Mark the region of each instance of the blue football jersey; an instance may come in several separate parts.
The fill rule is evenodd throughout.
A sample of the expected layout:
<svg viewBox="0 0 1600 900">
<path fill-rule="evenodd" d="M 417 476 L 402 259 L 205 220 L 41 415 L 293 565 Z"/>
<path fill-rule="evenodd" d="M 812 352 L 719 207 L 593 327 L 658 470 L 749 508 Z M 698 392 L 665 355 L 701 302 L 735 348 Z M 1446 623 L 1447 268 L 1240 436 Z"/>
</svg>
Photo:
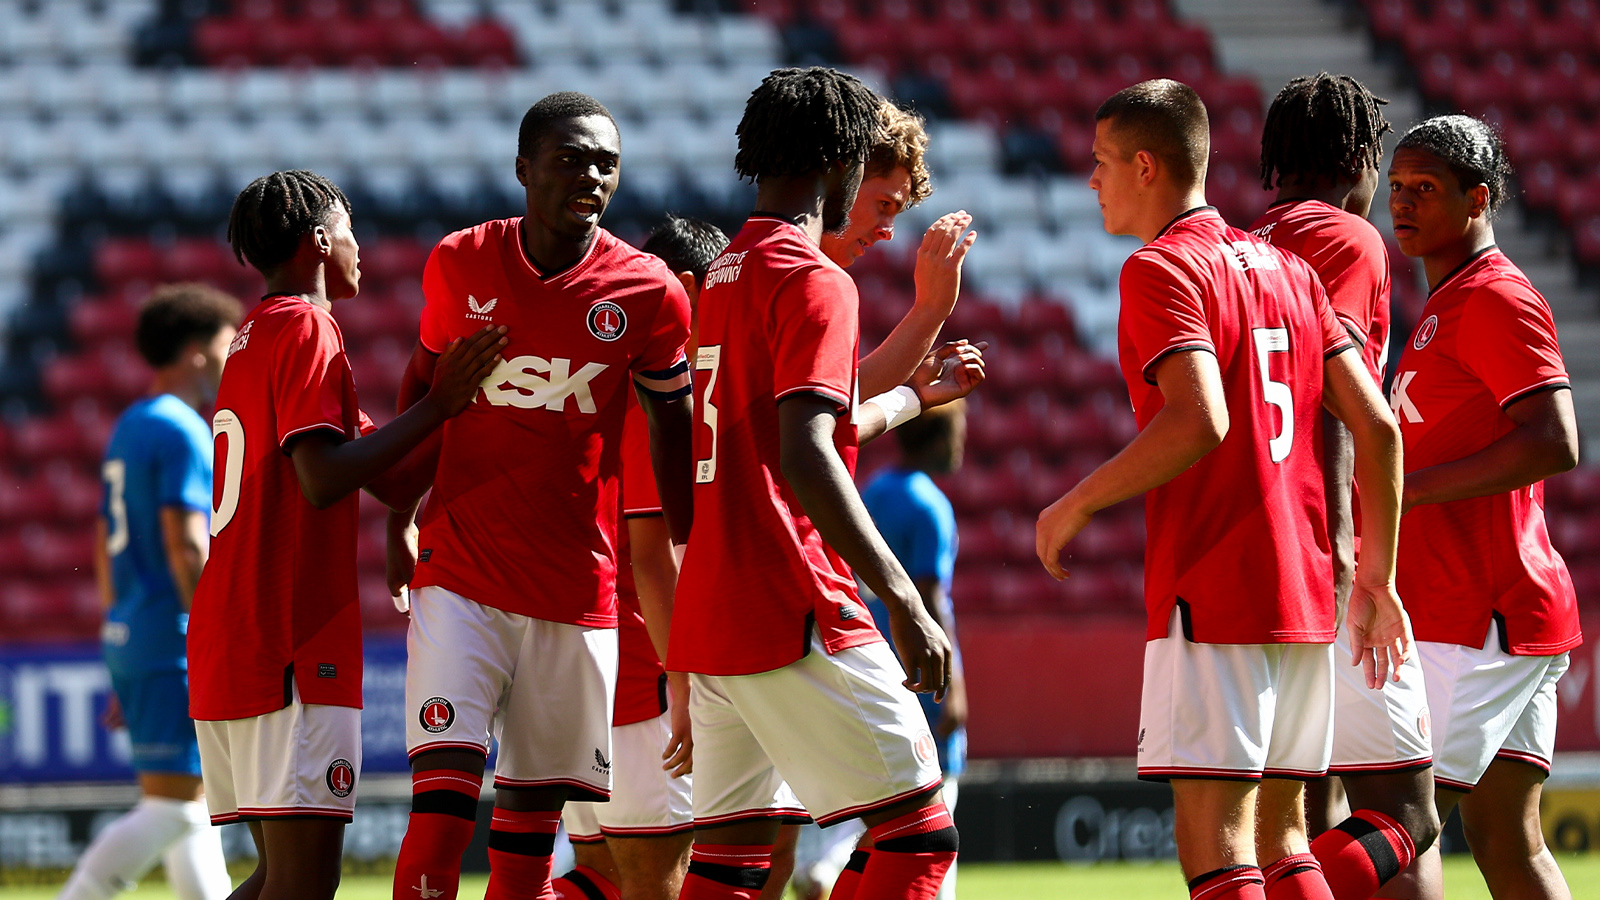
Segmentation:
<svg viewBox="0 0 1600 900">
<path fill-rule="evenodd" d="M 102 466 L 104 492 L 101 513 L 106 525 L 114 598 L 101 634 L 106 660 L 114 672 L 129 674 L 186 668 L 185 638 L 188 615 L 178 597 L 163 545 L 159 511 L 166 506 L 202 511 L 209 517 L 212 503 L 213 444 L 210 428 L 199 414 L 177 397 L 167 394 L 136 401 L 116 422 Z"/>
</svg>

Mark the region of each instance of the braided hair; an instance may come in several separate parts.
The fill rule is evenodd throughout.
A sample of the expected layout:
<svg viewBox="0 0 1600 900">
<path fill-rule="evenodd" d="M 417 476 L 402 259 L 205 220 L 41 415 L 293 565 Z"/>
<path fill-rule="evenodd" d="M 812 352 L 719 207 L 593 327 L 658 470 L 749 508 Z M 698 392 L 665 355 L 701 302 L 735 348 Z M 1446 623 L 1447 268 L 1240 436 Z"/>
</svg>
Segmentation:
<svg viewBox="0 0 1600 900">
<path fill-rule="evenodd" d="M 1480 184 L 1487 186 L 1489 196 L 1487 211 L 1491 216 L 1500 209 L 1507 197 L 1508 179 L 1512 171 L 1502 139 L 1494 127 L 1480 120 L 1464 115 L 1457 114 L 1434 117 L 1412 127 L 1401 137 L 1396 149 L 1415 148 L 1436 156 L 1450 168 L 1464 192 Z"/>
<path fill-rule="evenodd" d="M 737 133 L 739 141 L 734 169 L 743 178 L 785 177 L 823 171 L 835 163 L 863 163 L 882 138 L 882 99 L 869 87 L 855 77 L 827 67 L 776 69 L 750 94 Z"/>
<path fill-rule="evenodd" d="M 1264 189 L 1274 190 L 1287 175 L 1337 180 L 1354 179 L 1362 169 L 1377 166 L 1382 154 L 1381 136 L 1392 130 L 1379 109 L 1388 101 L 1374 96 L 1365 86 L 1348 75 L 1321 74 L 1293 79 L 1278 93 L 1267 114 L 1262 138 L 1261 177 Z"/>
<path fill-rule="evenodd" d="M 249 264 L 264 274 L 274 271 L 293 257 L 302 238 L 317 226 L 326 224 L 336 206 L 342 206 L 347 214 L 352 212 L 349 200 L 340 188 L 327 178 L 307 170 L 278 171 L 255 179 L 236 198 L 230 214 L 227 237 L 238 260 Z"/>
</svg>

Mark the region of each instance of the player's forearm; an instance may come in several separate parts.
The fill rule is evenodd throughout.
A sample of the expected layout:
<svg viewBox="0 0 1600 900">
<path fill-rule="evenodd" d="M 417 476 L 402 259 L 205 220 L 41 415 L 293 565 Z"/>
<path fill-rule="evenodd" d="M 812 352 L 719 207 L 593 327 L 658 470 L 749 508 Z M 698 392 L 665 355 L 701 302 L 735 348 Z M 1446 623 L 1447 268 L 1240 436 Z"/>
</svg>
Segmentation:
<svg viewBox="0 0 1600 900">
<path fill-rule="evenodd" d="M 678 565 L 664 517 L 657 515 L 631 517 L 627 520 L 629 551 L 636 591 L 648 634 L 659 659 L 666 660 Z"/>
<path fill-rule="evenodd" d="M 1362 542 L 1355 577 L 1366 583 L 1391 583 L 1394 577 L 1403 472 L 1399 429 L 1384 407 L 1379 407 L 1380 415 L 1348 422 L 1354 446 L 1355 477 L 1360 500 Z"/>
<path fill-rule="evenodd" d="M 1537 394 L 1520 401 L 1507 411 L 1518 423 L 1512 430 L 1480 451 L 1458 460 L 1414 471 L 1406 475 L 1404 494 L 1405 507 L 1501 494 L 1523 488 L 1573 468 L 1578 462 L 1577 430 L 1569 390 L 1559 389 Z"/>
<path fill-rule="evenodd" d="M 167 507 L 160 510 L 159 517 L 162 533 L 164 551 L 179 601 L 185 609 L 190 608 L 201 573 L 208 557 L 209 535 L 204 515 L 197 511 L 181 508 Z"/>
<path fill-rule="evenodd" d="M 662 400 L 641 390 L 639 394 L 647 414 L 652 464 L 664 515 L 674 544 L 683 544 L 687 542 L 693 519 L 693 498 L 694 468 L 692 438 L 693 398 L 685 397 L 673 400 Z"/>
<path fill-rule="evenodd" d="M 432 486 L 436 474 L 443 432 L 435 430 L 403 457 L 401 461 L 368 484 L 365 489 L 393 512 L 409 512 L 413 517 L 421 499 Z"/>
<path fill-rule="evenodd" d="M 1342 623 L 1354 572 L 1354 529 L 1351 487 L 1354 476 L 1354 449 L 1348 430 L 1331 413 L 1323 412 L 1324 437 L 1323 469 L 1329 533 L 1332 544 L 1337 620 Z"/>
<path fill-rule="evenodd" d="M 860 360 L 858 376 L 861 396 L 870 397 L 886 392 L 907 381 L 930 351 L 945 320 L 938 310 L 919 304 L 914 306 L 879 346 Z"/>
<path fill-rule="evenodd" d="M 96 517 L 93 553 L 92 559 L 97 592 L 103 610 L 109 610 L 114 602 L 114 592 L 109 555 L 107 550 L 108 530 L 104 519 Z"/>
<path fill-rule="evenodd" d="M 418 343 L 404 373 L 398 391 L 397 412 L 403 412 L 416 404 L 427 394 L 432 382 L 433 369 L 439 357 Z"/>
<path fill-rule="evenodd" d="M 315 508 L 326 508 L 367 485 L 399 462 L 445 421 L 446 416 L 438 406 L 424 398 L 381 428 L 357 439 L 339 442 L 320 432 L 310 432 L 295 442 L 291 452 L 303 495 Z"/>
<path fill-rule="evenodd" d="M 1066 495 L 1073 506 L 1090 514 L 1144 493 L 1177 477 L 1222 442 L 1228 426 L 1224 409 L 1221 421 L 1200 411 L 1167 405 L 1155 415 L 1149 424 L 1121 451 L 1090 474 Z"/>
</svg>

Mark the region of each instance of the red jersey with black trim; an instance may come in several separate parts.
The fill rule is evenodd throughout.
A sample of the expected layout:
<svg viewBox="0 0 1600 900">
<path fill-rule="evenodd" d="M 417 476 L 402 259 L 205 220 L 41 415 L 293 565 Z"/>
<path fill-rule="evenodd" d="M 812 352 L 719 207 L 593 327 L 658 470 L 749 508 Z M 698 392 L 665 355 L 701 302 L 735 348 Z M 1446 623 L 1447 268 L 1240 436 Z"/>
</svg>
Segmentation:
<svg viewBox="0 0 1600 900">
<path fill-rule="evenodd" d="M 1195 642 L 1228 644 L 1328 642 L 1334 638 L 1334 601 L 1330 549 L 1320 457 L 1324 359 L 1356 346 L 1332 312 L 1320 283 L 1304 260 L 1226 224 L 1213 208 L 1203 207 L 1180 216 L 1149 244 L 1134 252 L 1122 269 L 1118 351 L 1139 427 L 1146 427 L 1164 405 L 1154 368 L 1171 353 L 1199 349 L 1216 355 L 1231 422 L 1225 440 L 1184 473 L 1147 493 L 1146 597 L 1148 616 L 1147 640 L 1165 637 L 1174 604 L 1181 608 L 1187 637 Z"/>
<path fill-rule="evenodd" d="M 549 621 L 593 627 L 616 625 L 616 540 L 621 439 L 626 403 L 635 386 L 668 399 L 688 395 L 689 382 L 684 350 L 690 325 L 687 294 L 659 258 L 637 250 L 600 228 L 583 258 L 559 273 L 544 275 L 523 251 L 520 217 L 488 222 L 443 238 L 424 269 L 420 343 L 434 353 L 490 324 L 509 326 L 503 362 L 485 379 L 472 405 L 443 426 L 441 453 L 431 497 L 420 519 L 419 561 L 413 586 L 437 585 L 488 606 Z"/>
<path fill-rule="evenodd" d="M 210 554 L 194 596 L 188 632 L 191 717 L 201 720 L 228 720 L 258 716 L 287 707 L 294 687 L 303 703 L 361 708 L 362 647 L 356 559 L 359 496 L 355 491 L 325 509 L 317 509 L 303 495 L 289 449 L 295 437 L 324 429 L 351 440 L 374 426 L 358 408 L 352 372 L 338 327 L 330 312 L 300 297 L 268 296 L 247 316 L 230 348 L 212 422 L 215 458 Z"/>
<path fill-rule="evenodd" d="M 860 600 L 851 570 L 819 534 L 780 471 L 778 402 L 802 391 L 826 398 L 840 410 L 834 443 L 853 473 L 857 448 L 853 413 L 857 389 L 858 297 L 854 282 L 797 227 L 783 218 L 752 216 L 707 273 L 699 300 L 697 332 L 694 521 L 676 592 L 668 662 L 669 670 L 716 675 L 752 674 L 787 666 L 807 653 L 813 623 L 828 653 L 882 640 Z"/>
<path fill-rule="evenodd" d="M 1490 248 L 1465 263 L 1433 289 L 1398 364 L 1389 398 L 1404 439 L 1404 466 L 1407 473 L 1470 456 L 1504 436 L 1516 426 L 1504 408 L 1533 393 L 1570 386 L 1549 305 L 1518 268 L 1496 248 Z M 1401 519 L 1396 586 L 1409 611 L 1416 639 L 1482 647 L 1493 617 L 1500 616 L 1509 652 L 1520 655 L 1554 655 L 1580 645 L 1581 635 L 1574 589 L 1566 564 L 1549 541 L 1541 482 L 1512 492 L 1413 507 Z"/>
<path fill-rule="evenodd" d="M 615 727 L 655 718 L 665 711 L 665 670 L 652 644 L 640 606 L 631 560 L 631 548 L 627 520 L 635 517 L 663 515 L 649 450 L 648 420 L 642 406 L 630 396 L 624 426 L 622 450 L 621 494 L 623 519 L 618 530 L 618 572 L 617 576 L 619 663 L 613 720 Z"/>
<path fill-rule="evenodd" d="M 1306 260 L 1321 281 L 1334 313 L 1361 346 L 1364 363 L 1375 382 L 1381 385 L 1387 358 L 1390 324 L 1391 273 L 1387 248 L 1380 233 L 1367 219 L 1319 200 L 1288 200 L 1269 207 L 1250 229 L 1255 235 Z"/>
</svg>

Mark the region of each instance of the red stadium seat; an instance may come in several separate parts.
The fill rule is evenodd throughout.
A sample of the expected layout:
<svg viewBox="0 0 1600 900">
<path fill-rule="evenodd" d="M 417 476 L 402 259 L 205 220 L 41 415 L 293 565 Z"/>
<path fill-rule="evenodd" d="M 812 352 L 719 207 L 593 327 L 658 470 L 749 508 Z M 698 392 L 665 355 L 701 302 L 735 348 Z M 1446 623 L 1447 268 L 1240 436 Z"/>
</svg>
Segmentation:
<svg viewBox="0 0 1600 900">
<path fill-rule="evenodd" d="M 164 258 L 162 275 L 164 279 L 172 281 L 197 281 L 209 283 L 223 282 L 233 277 L 235 271 L 239 266 L 230 249 L 219 241 L 205 238 L 176 239 L 167 251 Z"/>
<path fill-rule="evenodd" d="M 388 61 L 395 66 L 421 65 L 426 66 L 445 66 L 457 56 L 457 48 L 450 35 L 437 25 L 422 19 L 406 17 L 398 17 L 375 24 L 382 29 L 389 50 Z"/>
<path fill-rule="evenodd" d="M 116 300 L 84 300 L 75 305 L 69 313 L 69 327 L 74 340 L 84 345 L 92 345 L 107 341 L 131 341 L 138 316 L 138 308 Z"/>
<path fill-rule="evenodd" d="M 480 19 L 470 23 L 455 36 L 454 41 L 457 49 L 456 60 L 460 65 L 475 67 L 507 67 L 516 66 L 518 59 L 515 40 L 502 24 L 492 19 Z"/>
<path fill-rule="evenodd" d="M 113 238 L 101 242 L 95 252 L 95 275 L 101 284 L 109 287 L 118 286 L 130 281 L 148 284 L 159 279 L 162 265 L 162 255 L 145 239 Z"/>
<path fill-rule="evenodd" d="M 418 240 L 395 238 L 383 238 L 374 243 L 370 249 L 362 248 L 362 270 L 365 277 L 381 282 L 399 281 L 403 280 L 420 281 L 431 248 Z"/>
<path fill-rule="evenodd" d="M 256 46 L 257 37 L 256 24 L 243 18 L 222 18 L 213 17 L 200 20 L 194 29 L 194 45 L 201 60 L 209 66 L 238 68 L 250 65 L 257 61 L 258 54 Z"/>
</svg>

